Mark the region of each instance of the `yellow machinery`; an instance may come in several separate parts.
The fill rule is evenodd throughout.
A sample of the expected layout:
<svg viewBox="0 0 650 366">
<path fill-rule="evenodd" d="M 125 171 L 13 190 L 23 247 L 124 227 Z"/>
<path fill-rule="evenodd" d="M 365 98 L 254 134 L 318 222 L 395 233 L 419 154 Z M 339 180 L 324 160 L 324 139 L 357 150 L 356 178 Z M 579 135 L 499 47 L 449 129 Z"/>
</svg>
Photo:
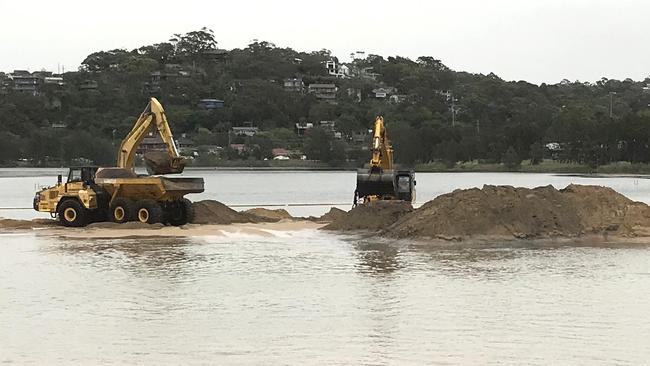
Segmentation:
<svg viewBox="0 0 650 366">
<path fill-rule="evenodd" d="M 167 152 L 153 152 L 145 157 L 149 172 L 154 174 L 181 173 L 185 165 L 184 158 L 178 154 L 163 108 L 155 98 L 151 98 L 149 103 L 136 122 L 132 130 L 122 142 L 118 154 L 116 167 L 71 167 L 65 184 L 59 174 L 56 186 L 43 189 L 35 194 L 34 209 L 41 212 L 48 212 L 57 217 L 66 226 L 84 226 L 90 222 L 109 220 L 120 223 L 136 220 L 145 223 L 162 223 L 174 225 L 182 225 L 192 221 L 193 213 L 191 202 L 183 196 L 187 194 L 204 192 L 204 182 L 202 178 L 172 178 L 160 176 L 138 176 L 134 170 L 134 161 L 136 149 L 146 134 L 155 126 L 167 148 Z"/>
<path fill-rule="evenodd" d="M 371 156 L 369 169 L 365 169 L 357 171 L 357 186 L 355 191 L 354 204 L 360 198 L 366 203 L 376 200 L 403 200 L 411 202 L 415 200 L 415 182 L 414 172 L 405 170 L 394 170 L 393 163 L 393 151 L 385 126 L 383 117 L 379 116 L 375 118 L 371 146 L 372 156 Z"/>
<path fill-rule="evenodd" d="M 179 155 L 178 150 L 175 144 L 172 133 L 163 108 L 156 98 L 151 98 L 145 109 L 139 117 L 131 131 L 122 142 L 118 152 L 117 163 L 117 167 L 121 168 L 132 169 L 134 165 L 134 161 L 137 148 L 149 131 L 155 127 L 166 146 L 167 153 L 156 151 L 151 151 L 144 154 L 145 162 L 150 174 L 159 174 L 182 173 L 185 166 L 185 161 L 183 157 Z"/>
</svg>

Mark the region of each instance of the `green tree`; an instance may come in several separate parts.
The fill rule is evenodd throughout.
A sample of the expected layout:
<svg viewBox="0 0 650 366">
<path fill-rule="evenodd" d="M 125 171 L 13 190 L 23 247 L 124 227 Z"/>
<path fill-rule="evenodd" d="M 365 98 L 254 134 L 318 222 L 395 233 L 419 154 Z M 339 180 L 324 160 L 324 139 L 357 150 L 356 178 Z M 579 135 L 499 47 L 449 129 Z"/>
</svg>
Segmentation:
<svg viewBox="0 0 650 366">
<path fill-rule="evenodd" d="M 312 160 L 330 161 L 332 149 L 331 146 L 332 140 L 332 136 L 330 132 L 320 128 L 311 128 L 309 131 L 305 139 L 304 146 L 304 151 L 308 158 Z"/>
<path fill-rule="evenodd" d="M 515 149 L 511 146 L 510 146 L 503 156 L 502 163 L 509 169 L 518 169 L 521 164 L 522 159 L 520 158 Z"/>
<path fill-rule="evenodd" d="M 538 142 L 536 142 L 530 145 L 530 157 L 531 163 L 532 165 L 536 165 L 540 163 L 543 159 L 544 157 L 544 147 Z"/>
</svg>

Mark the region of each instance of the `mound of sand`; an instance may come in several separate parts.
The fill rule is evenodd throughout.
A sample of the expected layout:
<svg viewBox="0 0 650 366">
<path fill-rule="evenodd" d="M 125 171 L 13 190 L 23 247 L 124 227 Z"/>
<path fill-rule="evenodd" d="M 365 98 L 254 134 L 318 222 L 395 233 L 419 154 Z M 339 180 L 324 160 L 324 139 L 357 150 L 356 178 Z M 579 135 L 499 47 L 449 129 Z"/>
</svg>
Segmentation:
<svg viewBox="0 0 650 366">
<path fill-rule="evenodd" d="M 192 223 L 199 224 L 220 224 L 247 223 L 256 222 L 253 217 L 234 210 L 220 202 L 213 200 L 205 200 L 192 203 L 195 211 L 195 216 Z"/>
<path fill-rule="evenodd" d="M 404 201 L 377 201 L 364 205 L 360 205 L 345 214 L 337 213 L 330 215 L 335 221 L 322 228 L 326 230 L 332 230 L 349 231 L 353 230 L 376 231 L 382 230 L 399 220 L 403 216 L 413 211 L 411 204 Z"/>
<path fill-rule="evenodd" d="M 650 207 L 645 204 L 632 201 L 608 187 L 571 185 L 562 190 L 558 190 L 551 186 L 541 187 L 532 189 L 507 186 L 485 186 L 481 189 L 458 190 L 438 197 L 411 213 L 394 222 L 383 231 L 384 235 L 393 237 L 457 239 L 476 236 L 487 237 L 507 237 L 528 238 L 551 237 L 575 237 L 587 234 L 608 234 L 622 236 L 644 236 L 650 234 Z"/>
<path fill-rule="evenodd" d="M 293 219 L 293 216 L 289 214 L 286 210 L 282 209 L 275 209 L 275 210 L 263 208 L 254 208 L 244 211 L 243 213 L 264 222 L 275 222 L 286 219 Z"/>
<path fill-rule="evenodd" d="M 324 222 L 333 222 L 342 219 L 346 214 L 347 216 L 347 211 L 342 210 L 335 207 L 332 207 L 329 211 L 320 217 L 317 221 Z"/>
</svg>

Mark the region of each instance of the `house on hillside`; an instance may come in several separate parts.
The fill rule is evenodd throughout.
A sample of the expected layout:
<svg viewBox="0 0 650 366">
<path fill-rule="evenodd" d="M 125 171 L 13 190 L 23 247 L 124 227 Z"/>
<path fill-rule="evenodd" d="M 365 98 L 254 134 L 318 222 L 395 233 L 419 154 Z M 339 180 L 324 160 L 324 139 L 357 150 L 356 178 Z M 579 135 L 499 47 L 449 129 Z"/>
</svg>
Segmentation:
<svg viewBox="0 0 650 366">
<path fill-rule="evenodd" d="M 149 133 L 148 135 L 144 137 L 137 149 L 135 153 L 142 154 L 148 151 L 155 150 L 166 150 L 166 145 L 158 134 Z"/>
<path fill-rule="evenodd" d="M 304 90 L 304 83 L 302 79 L 303 78 L 286 78 L 283 82 L 283 86 L 284 90 L 292 92 L 301 92 L 301 94 Z"/>
<path fill-rule="evenodd" d="M 273 148 L 271 152 L 274 160 L 289 160 L 291 152 L 289 150 L 282 148 Z"/>
<path fill-rule="evenodd" d="M 239 154 L 241 154 L 247 151 L 247 148 L 245 144 L 231 144 L 229 145 L 231 149 L 236 151 Z"/>
<path fill-rule="evenodd" d="M 223 108 L 225 104 L 223 100 L 217 99 L 201 99 L 197 104 L 198 107 L 204 109 L 214 109 Z"/>
<path fill-rule="evenodd" d="M 380 99 L 384 99 L 395 93 L 396 93 L 396 88 L 392 87 L 379 87 L 372 90 L 372 96 L 375 98 Z"/>
<path fill-rule="evenodd" d="M 214 62 L 224 61 L 227 57 L 228 53 L 228 51 L 224 49 L 214 48 L 216 49 L 211 49 L 200 52 L 203 56 Z"/>
<path fill-rule="evenodd" d="M 23 93 L 30 94 L 36 97 L 39 93 L 39 89 L 42 79 L 37 75 L 32 75 L 29 71 L 23 70 L 14 70 L 14 72 L 8 75 L 11 80 L 11 86 L 13 90 Z"/>
<path fill-rule="evenodd" d="M 339 90 L 335 84 L 325 84 L 315 83 L 313 84 L 309 84 L 308 89 L 308 93 L 314 95 L 317 99 L 335 103 L 337 90 Z"/>
<path fill-rule="evenodd" d="M 232 131 L 235 135 L 240 136 L 245 136 L 250 137 L 254 136 L 259 132 L 259 128 L 258 127 L 248 126 L 245 126 L 241 127 L 232 127 Z"/>
<path fill-rule="evenodd" d="M 46 84 L 50 84 L 60 86 L 66 85 L 65 84 L 63 77 L 59 76 L 49 76 L 51 77 L 46 77 L 43 79 L 43 83 Z"/>
<path fill-rule="evenodd" d="M 350 68 L 347 66 L 338 62 L 337 58 L 333 58 L 325 62 L 325 66 L 329 75 L 339 78 L 350 78 Z"/>
<path fill-rule="evenodd" d="M 295 126 L 296 133 L 300 136 L 304 136 L 307 132 L 308 130 L 313 128 L 315 124 L 311 123 L 306 123 L 300 124 L 302 123 L 296 123 Z"/>
<path fill-rule="evenodd" d="M 389 102 L 397 104 L 401 103 L 407 100 L 408 98 L 408 96 L 404 94 L 394 94 L 389 96 Z"/>
<path fill-rule="evenodd" d="M 86 80 L 81 83 L 80 83 L 78 89 L 84 91 L 88 91 L 97 90 L 98 88 L 98 82 L 94 80 Z"/>
<path fill-rule="evenodd" d="M 326 130 L 333 131 L 335 130 L 335 121 L 334 121 L 323 120 L 319 122 L 319 127 Z"/>
</svg>

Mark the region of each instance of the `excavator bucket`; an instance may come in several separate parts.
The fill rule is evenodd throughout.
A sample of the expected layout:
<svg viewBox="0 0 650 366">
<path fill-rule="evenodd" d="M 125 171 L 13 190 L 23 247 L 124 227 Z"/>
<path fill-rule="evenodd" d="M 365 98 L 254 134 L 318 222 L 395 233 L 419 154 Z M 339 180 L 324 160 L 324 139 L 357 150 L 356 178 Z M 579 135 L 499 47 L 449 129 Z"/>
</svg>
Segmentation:
<svg viewBox="0 0 650 366">
<path fill-rule="evenodd" d="M 144 160 L 147 167 L 147 171 L 152 175 L 175 174 L 179 174 L 183 172 L 185 165 L 185 159 L 182 157 L 171 157 L 167 152 L 163 151 L 152 150 L 144 153 Z"/>
<path fill-rule="evenodd" d="M 370 196 L 386 197 L 395 195 L 395 174 L 393 170 L 357 170 L 357 185 L 356 190 L 359 198 Z"/>
</svg>

